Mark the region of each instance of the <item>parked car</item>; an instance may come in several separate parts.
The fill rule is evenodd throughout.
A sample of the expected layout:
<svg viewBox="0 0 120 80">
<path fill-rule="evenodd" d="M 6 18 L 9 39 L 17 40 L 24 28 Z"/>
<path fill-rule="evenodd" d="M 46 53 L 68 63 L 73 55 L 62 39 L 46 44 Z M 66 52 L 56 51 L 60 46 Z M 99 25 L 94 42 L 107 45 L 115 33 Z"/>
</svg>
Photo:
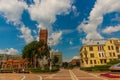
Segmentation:
<svg viewBox="0 0 120 80">
<path fill-rule="evenodd" d="M 113 72 L 120 72 L 120 63 L 119 63 L 117 64 L 116 64 L 110 67 L 109 70 Z"/>
</svg>

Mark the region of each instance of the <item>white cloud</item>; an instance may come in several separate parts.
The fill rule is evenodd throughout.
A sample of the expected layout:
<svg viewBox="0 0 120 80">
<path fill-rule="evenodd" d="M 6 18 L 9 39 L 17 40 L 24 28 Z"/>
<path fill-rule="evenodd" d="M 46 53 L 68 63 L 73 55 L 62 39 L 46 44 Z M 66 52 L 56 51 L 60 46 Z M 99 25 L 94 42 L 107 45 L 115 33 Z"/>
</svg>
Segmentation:
<svg viewBox="0 0 120 80">
<path fill-rule="evenodd" d="M 75 17 L 79 16 L 80 13 L 78 12 L 76 7 L 74 6 L 72 6 L 72 11 L 73 9 L 74 16 L 77 16 Z"/>
<path fill-rule="evenodd" d="M 62 36 L 62 32 L 59 32 L 55 34 L 53 31 L 53 29 L 52 25 L 56 20 L 56 16 L 59 15 L 66 15 L 70 13 L 68 12 L 72 11 L 72 8 L 73 0 L 34 0 L 35 4 L 33 4 L 29 7 L 28 8 L 29 14 L 30 12 L 31 19 L 34 20 L 38 22 L 37 28 L 39 29 L 37 30 L 44 29 L 48 29 L 49 33 L 49 37 L 52 37 L 52 39 L 54 35 L 55 37 L 56 38 L 52 41 L 55 43 L 53 44 L 58 44 L 59 41 L 56 40 L 60 40 L 61 36 Z M 76 10 L 75 8 L 74 6 L 74 10 Z M 56 42 L 53 41 L 58 41 Z M 57 35 L 59 36 L 56 36 Z"/>
<path fill-rule="evenodd" d="M 62 31 L 59 32 L 56 32 L 51 34 L 51 36 L 50 36 L 48 41 L 49 45 L 53 46 L 51 45 L 57 45 L 62 38 Z"/>
<path fill-rule="evenodd" d="M 0 13 L 4 15 L 3 16 L 7 19 L 7 22 L 11 22 L 15 24 L 16 24 L 20 23 L 21 17 L 21 15 L 23 11 L 27 6 L 25 2 L 16 0 L 0 0 Z"/>
<path fill-rule="evenodd" d="M 25 2 L 18 0 L 0 0 L 0 12 L 3 16 L 4 17 L 6 18 L 8 23 L 13 23 L 16 27 L 19 31 L 20 30 L 22 34 L 20 37 L 21 38 L 23 38 L 24 39 L 26 43 L 28 43 L 34 40 L 33 39 L 33 38 L 31 34 L 31 30 L 28 28 L 24 26 L 21 27 L 21 26 L 20 27 L 20 29 L 18 29 L 18 26 L 21 25 L 23 25 L 22 21 L 21 23 L 21 17 L 24 10 L 27 9 L 27 4 Z"/>
<path fill-rule="evenodd" d="M 75 59 L 80 59 L 79 56 L 74 56 L 72 59 L 72 60 Z"/>
<path fill-rule="evenodd" d="M 72 1 L 68 0 L 59 0 L 61 1 L 55 0 L 35 0 L 35 4 L 31 5 L 28 9 L 30 13 L 31 17 L 32 20 L 36 20 L 38 23 L 42 23 L 40 22 L 45 23 L 54 23 L 56 20 L 56 15 L 67 14 L 70 12 Z"/>
<path fill-rule="evenodd" d="M 18 36 L 21 38 L 25 39 L 25 42 L 28 43 L 32 42 L 34 40 L 33 37 L 32 35 L 31 37 L 31 30 L 27 27 L 26 27 L 23 25 L 20 29 L 20 30 L 22 34 L 23 35 Z"/>
<path fill-rule="evenodd" d="M 71 45 L 74 43 L 70 40 L 69 43 Z"/>
<path fill-rule="evenodd" d="M 66 15 L 70 13 L 70 11 L 76 12 L 77 10 L 75 6 L 73 8 L 72 5 L 73 7 L 72 3 L 73 5 L 73 0 L 34 0 L 34 3 L 29 5 L 29 7 L 24 0 L 0 0 L 0 14 L 2 14 L 7 20 L 7 22 L 11 22 L 14 23 L 15 26 L 24 25 L 21 20 L 21 18 L 22 14 L 25 9 L 28 10 L 28 11 L 30 15 L 31 19 L 38 22 L 37 29 L 38 27 L 38 31 L 36 32 L 39 32 L 39 30 L 44 28 L 48 29 L 50 38 L 54 34 L 52 25 L 56 20 L 56 16 L 59 15 Z M 21 34 L 20 38 L 23 38 L 26 42 L 27 43 L 31 42 L 33 39 L 33 35 L 32 37 L 31 31 L 30 29 L 24 26 L 23 26 L 18 29 L 21 31 L 22 35 Z M 58 35 L 60 35 L 55 38 L 59 38 L 54 40 L 54 41 L 59 40 L 60 40 L 61 36 L 62 36 L 62 32 L 58 32 L 60 33 L 57 33 L 53 36 Z M 58 44 L 59 41 L 58 41 L 56 42 L 54 43 L 57 44 Z"/>
<path fill-rule="evenodd" d="M 10 49 L 0 50 L 0 54 L 8 54 L 12 55 L 17 54 L 19 53 L 17 49 L 12 48 L 8 48 Z"/>
<path fill-rule="evenodd" d="M 120 12 L 120 6 L 119 8 L 120 0 L 97 0 L 94 6 L 94 7 L 90 13 L 90 15 L 88 19 L 90 19 L 86 22 L 83 21 L 78 27 L 77 30 L 80 31 L 81 31 L 81 28 L 85 33 L 86 31 L 87 37 L 86 35 L 86 39 L 97 39 L 95 38 L 100 39 L 103 37 L 97 32 L 97 28 L 103 21 L 103 16 L 108 13 L 115 12 Z"/>
<path fill-rule="evenodd" d="M 120 31 L 120 25 L 116 26 L 109 26 L 105 28 L 102 32 L 106 34 L 110 34 L 114 32 Z"/>
<path fill-rule="evenodd" d="M 69 48 L 70 50 L 79 49 L 80 49 L 80 46 L 73 46 Z"/>
</svg>

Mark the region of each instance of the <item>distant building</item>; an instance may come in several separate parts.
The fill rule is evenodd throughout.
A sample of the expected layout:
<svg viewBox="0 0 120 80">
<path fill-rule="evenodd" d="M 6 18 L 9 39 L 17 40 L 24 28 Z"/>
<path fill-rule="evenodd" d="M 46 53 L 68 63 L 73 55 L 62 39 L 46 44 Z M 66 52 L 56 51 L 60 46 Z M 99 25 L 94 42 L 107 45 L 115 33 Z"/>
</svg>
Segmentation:
<svg viewBox="0 0 120 80">
<path fill-rule="evenodd" d="M 26 59 L 22 59 L 22 55 L 18 54 L 11 54 L 13 55 L 9 54 L 0 54 L 0 68 L 5 70 L 9 70 L 20 69 L 26 68 L 28 64 L 28 61 Z"/>
<path fill-rule="evenodd" d="M 52 60 L 54 57 L 55 56 L 57 56 L 59 60 L 57 61 L 59 62 L 55 64 L 61 66 L 62 64 L 62 53 L 57 51 L 51 51 L 50 55 Z"/>
<path fill-rule="evenodd" d="M 81 67 L 92 67 L 96 65 L 106 65 L 106 63 L 112 61 L 112 60 L 116 60 L 120 59 L 120 39 L 114 38 L 116 39 L 101 40 L 90 40 L 85 42 L 80 50 L 80 63 Z"/>
<path fill-rule="evenodd" d="M 80 58 L 78 56 L 74 56 L 70 62 L 69 61 L 69 65 L 73 65 L 76 66 L 80 65 Z"/>
<path fill-rule="evenodd" d="M 42 29 L 41 31 L 40 29 L 39 40 L 39 41 L 42 40 L 44 40 L 44 43 L 47 44 L 48 32 L 46 29 Z"/>
<path fill-rule="evenodd" d="M 25 59 L 17 60 L 10 59 L 8 60 L 3 60 L 1 65 L 1 69 L 6 70 L 14 70 L 23 69 L 27 68 L 29 62 Z"/>
</svg>

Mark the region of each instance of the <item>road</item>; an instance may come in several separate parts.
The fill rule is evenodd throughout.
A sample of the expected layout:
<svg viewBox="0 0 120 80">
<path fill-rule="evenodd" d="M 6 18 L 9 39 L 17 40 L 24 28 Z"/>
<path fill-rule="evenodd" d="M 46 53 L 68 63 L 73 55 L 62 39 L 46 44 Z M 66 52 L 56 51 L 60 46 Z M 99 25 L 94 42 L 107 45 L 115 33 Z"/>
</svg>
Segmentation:
<svg viewBox="0 0 120 80">
<path fill-rule="evenodd" d="M 78 69 L 68 70 L 62 69 L 61 71 L 55 74 L 53 74 L 49 76 L 45 77 L 47 76 L 43 76 L 43 80 L 109 80 L 107 79 L 94 74 L 82 71 Z"/>
<path fill-rule="evenodd" d="M 71 69 L 73 70 L 66 69 L 62 69 L 58 72 L 54 73 L 50 74 L 52 73 L 37 74 L 29 73 L 31 74 L 18 74 L 14 73 L 8 74 L 10 73 L 5 74 L 4 72 L 4 74 L 0 74 L 0 80 L 120 80 L 120 78 L 114 79 L 106 78 L 99 75 L 101 74 L 90 73 L 77 69 Z"/>
</svg>

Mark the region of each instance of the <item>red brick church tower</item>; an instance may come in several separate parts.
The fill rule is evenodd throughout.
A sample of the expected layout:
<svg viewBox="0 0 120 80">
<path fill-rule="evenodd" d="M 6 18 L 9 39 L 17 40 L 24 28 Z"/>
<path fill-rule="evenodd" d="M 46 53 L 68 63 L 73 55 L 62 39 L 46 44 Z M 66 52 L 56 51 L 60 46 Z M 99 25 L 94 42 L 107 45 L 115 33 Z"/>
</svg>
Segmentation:
<svg viewBox="0 0 120 80">
<path fill-rule="evenodd" d="M 44 44 L 47 44 L 48 32 L 46 29 L 42 29 L 41 31 L 40 29 L 39 40 L 44 40 Z"/>
</svg>

